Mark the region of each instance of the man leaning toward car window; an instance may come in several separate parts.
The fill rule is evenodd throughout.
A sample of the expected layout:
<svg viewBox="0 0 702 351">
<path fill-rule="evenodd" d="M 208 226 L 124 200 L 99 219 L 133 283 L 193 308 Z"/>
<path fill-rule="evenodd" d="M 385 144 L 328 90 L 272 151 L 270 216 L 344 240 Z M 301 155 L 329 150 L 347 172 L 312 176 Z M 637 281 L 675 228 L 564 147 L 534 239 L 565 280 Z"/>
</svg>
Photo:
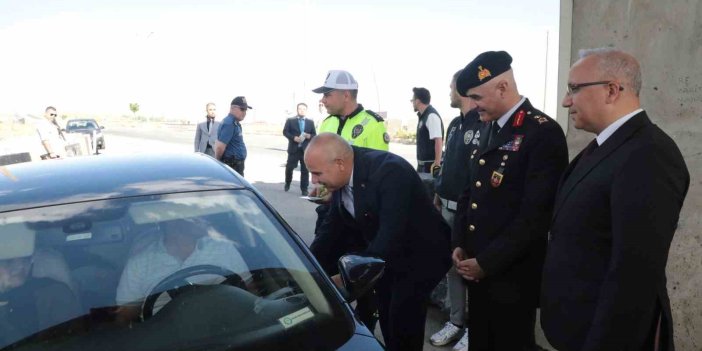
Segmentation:
<svg viewBox="0 0 702 351">
<path fill-rule="evenodd" d="M 212 265 L 224 268 L 239 274 L 243 272 L 248 272 L 248 268 L 242 257 L 232 242 L 226 239 L 220 239 L 210 235 L 204 225 L 191 220 L 177 219 L 162 223 L 163 234 L 155 236 L 153 241 L 136 252 L 129 258 L 123 271 L 117 288 L 116 303 L 121 306 L 117 312 L 117 321 L 122 325 L 136 319 L 141 311 L 141 305 L 149 293 L 161 293 L 150 291 L 166 277 L 182 269 L 199 265 Z"/>
</svg>

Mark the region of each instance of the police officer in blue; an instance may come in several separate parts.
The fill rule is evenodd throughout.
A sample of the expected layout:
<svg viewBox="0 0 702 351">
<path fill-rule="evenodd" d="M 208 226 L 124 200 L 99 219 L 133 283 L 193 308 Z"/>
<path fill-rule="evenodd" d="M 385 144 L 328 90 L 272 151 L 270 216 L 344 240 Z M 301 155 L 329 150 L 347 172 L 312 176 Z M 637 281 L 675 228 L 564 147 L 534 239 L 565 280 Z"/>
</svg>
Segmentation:
<svg viewBox="0 0 702 351">
<path fill-rule="evenodd" d="M 462 192 L 469 182 L 471 164 L 470 159 L 472 150 L 477 149 L 480 138 L 479 131 L 482 125 L 477 112 L 471 108 L 469 99 L 459 95 L 456 89 L 456 80 L 462 70 L 460 70 L 453 75 L 450 85 L 451 91 L 451 107 L 460 109 L 460 115 L 454 118 L 450 123 L 447 130 L 446 143 L 440 172 L 435 181 L 435 189 L 434 202 L 445 220 L 452 226 L 457 208 L 457 201 Z M 457 272 L 453 266 L 447 274 L 447 289 L 450 312 L 449 320 L 444 327 L 430 338 L 430 342 L 436 346 L 446 345 L 460 338 L 459 342 L 454 346 L 454 350 L 465 350 L 468 343 L 467 331 L 462 331 L 466 321 L 465 314 L 466 287 L 462 277 Z"/>
<path fill-rule="evenodd" d="M 457 79 L 456 86 L 460 95 L 468 97 L 484 123 L 477 148 L 471 151 L 471 181 L 459 199 L 452 239 L 454 250 L 452 257 L 458 273 L 468 282 L 468 325 L 471 350 L 532 350 L 536 348 L 534 332 L 536 309 L 538 305 L 540 283 L 555 195 L 559 180 L 569 161 L 565 136 L 559 124 L 531 105 L 528 99 L 519 94 L 511 67 L 512 59 L 508 52 L 483 52 L 466 66 Z"/>
<path fill-rule="evenodd" d="M 215 158 L 228 165 L 243 177 L 244 175 L 245 161 L 247 154 L 247 150 L 244 143 L 242 127 L 240 123 L 245 117 L 248 110 L 253 108 L 247 104 L 246 98 L 242 96 L 237 96 L 232 100 L 229 114 L 223 119 L 219 130 L 215 147 Z"/>
</svg>

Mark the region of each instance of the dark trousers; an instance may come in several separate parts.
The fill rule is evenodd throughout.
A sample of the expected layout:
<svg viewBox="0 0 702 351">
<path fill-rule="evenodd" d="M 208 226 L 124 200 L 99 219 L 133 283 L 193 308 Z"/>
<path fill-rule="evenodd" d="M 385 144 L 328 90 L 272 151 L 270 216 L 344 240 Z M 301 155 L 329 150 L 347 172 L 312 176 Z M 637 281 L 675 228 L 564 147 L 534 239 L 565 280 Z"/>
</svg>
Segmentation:
<svg viewBox="0 0 702 351">
<path fill-rule="evenodd" d="M 226 164 L 238 173 L 243 177 L 244 177 L 245 160 L 238 160 L 234 159 L 224 158 L 223 157 L 222 162 Z"/>
<path fill-rule="evenodd" d="M 297 167 L 298 161 L 300 164 L 300 169 L 301 173 L 300 182 L 300 187 L 303 191 L 307 190 L 309 183 L 309 173 L 304 161 L 304 150 L 299 148 L 298 150 L 292 153 L 288 153 L 288 154 L 285 172 L 285 184 L 291 184 L 293 176 L 293 170 Z"/>
<path fill-rule="evenodd" d="M 468 283 L 468 293 L 470 297 L 468 301 L 468 328 L 470 344 L 469 351 L 531 351 L 536 350 L 535 337 L 534 333 L 536 310 L 533 304 L 526 304 L 522 301 L 509 302 L 501 301 L 496 301 L 485 286 L 480 286 L 484 283 Z"/>
<path fill-rule="evenodd" d="M 381 329 L 387 350 L 392 351 L 419 351 L 423 350 L 425 326 L 429 296 L 434 284 L 427 283 L 399 277 L 391 273 L 387 274 L 379 280 L 376 288 Z"/>
<path fill-rule="evenodd" d="M 420 173 L 431 173 L 431 167 L 433 163 L 433 161 L 423 162 L 419 162 L 418 160 L 418 164 L 416 170 Z"/>
</svg>

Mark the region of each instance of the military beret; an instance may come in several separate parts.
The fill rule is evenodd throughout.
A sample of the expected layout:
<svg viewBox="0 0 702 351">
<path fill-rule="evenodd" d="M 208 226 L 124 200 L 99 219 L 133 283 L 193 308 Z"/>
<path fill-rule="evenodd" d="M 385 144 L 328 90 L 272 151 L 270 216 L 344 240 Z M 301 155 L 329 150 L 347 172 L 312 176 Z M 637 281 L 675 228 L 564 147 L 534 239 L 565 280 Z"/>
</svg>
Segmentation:
<svg viewBox="0 0 702 351">
<path fill-rule="evenodd" d="M 493 78 L 511 69 L 512 58 L 506 51 L 488 51 L 480 54 L 464 68 L 456 80 L 456 89 L 460 95 L 466 97 L 469 89 L 479 86 L 487 82 Z"/>
</svg>

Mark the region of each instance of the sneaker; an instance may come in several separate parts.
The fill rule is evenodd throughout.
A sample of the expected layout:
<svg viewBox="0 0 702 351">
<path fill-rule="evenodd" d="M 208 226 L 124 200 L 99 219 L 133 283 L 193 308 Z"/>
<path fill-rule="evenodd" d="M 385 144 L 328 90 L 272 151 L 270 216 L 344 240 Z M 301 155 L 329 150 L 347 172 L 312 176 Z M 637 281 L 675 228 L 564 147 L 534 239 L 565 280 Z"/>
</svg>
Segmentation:
<svg viewBox="0 0 702 351">
<path fill-rule="evenodd" d="M 468 329 L 466 329 L 463 335 L 460 339 L 454 346 L 452 349 L 454 351 L 467 351 L 468 349 L 469 344 L 468 333 Z"/>
<path fill-rule="evenodd" d="M 285 191 L 287 192 L 290 188 L 290 184 L 285 184 L 284 187 L 284 191 Z"/>
<path fill-rule="evenodd" d="M 430 338 L 430 343 L 435 346 L 442 346 L 447 344 L 460 338 L 460 335 L 463 328 L 457 326 L 450 322 L 446 322 L 444 326 L 441 330 L 434 334 Z"/>
</svg>

